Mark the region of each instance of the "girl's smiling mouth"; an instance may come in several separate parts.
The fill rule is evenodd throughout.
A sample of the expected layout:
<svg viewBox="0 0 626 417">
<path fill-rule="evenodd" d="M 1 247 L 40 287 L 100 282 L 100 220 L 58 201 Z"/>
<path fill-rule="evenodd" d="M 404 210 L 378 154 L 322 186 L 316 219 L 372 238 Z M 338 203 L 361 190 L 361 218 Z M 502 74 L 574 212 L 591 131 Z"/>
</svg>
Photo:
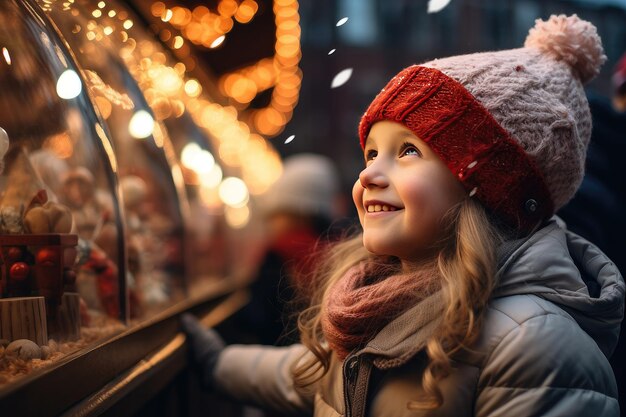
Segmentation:
<svg viewBox="0 0 626 417">
<path fill-rule="evenodd" d="M 364 202 L 364 206 L 366 213 L 390 212 L 395 211 L 401 210 L 402 208 L 393 205 L 385 202 L 374 200 L 369 200 Z"/>
</svg>

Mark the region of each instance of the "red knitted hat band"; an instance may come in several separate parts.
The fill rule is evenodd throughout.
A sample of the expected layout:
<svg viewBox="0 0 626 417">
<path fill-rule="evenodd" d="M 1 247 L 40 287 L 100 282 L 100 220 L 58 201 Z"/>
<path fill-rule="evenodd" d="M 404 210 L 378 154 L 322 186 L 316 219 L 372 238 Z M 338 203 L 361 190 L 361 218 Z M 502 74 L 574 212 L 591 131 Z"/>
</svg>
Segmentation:
<svg viewBox="0 0 626 417">
<path fill-rule="evenodd" d="M 529 231 L 542 220 L 554 214 L 554 206 L 542 175 L 533 162 L 519 145 L 510 136 L 477 99 L 472 96 L 460 83 L 436 69 L 416 65 L 405 69 L 392 79 L 370 105 L 361 120 L 359 128 L 360 141 L 362 148 L 373 123 L 384 120 L 399 122 L 408 128 L 429 145 L 461 182 L 471 197 L 477 198 L 485 207 L 510 226 L 523 231 Z"/>
</svg>

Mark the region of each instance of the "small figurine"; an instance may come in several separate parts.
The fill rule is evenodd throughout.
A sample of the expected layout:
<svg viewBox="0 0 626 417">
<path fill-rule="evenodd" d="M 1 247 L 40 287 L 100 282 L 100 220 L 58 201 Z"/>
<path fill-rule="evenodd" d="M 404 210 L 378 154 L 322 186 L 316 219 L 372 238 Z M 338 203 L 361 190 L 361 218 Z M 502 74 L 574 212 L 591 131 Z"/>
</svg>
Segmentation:
<svg viewBox="0 0 626 417">
<path fill-rule="evenodd" d="M 29 160 L 25 150 L 21 147 L 9 147 L 7 133 L 0 128 L 0 152 L 2 165 L 6 168 L 6 185 L 0 197 L 0 268 L 1 272 L 0 287 L 0 338 L 10 340 L 29 339 L 41 346 L 47 343 L 49 332 L 72 339 L 80 336 L 79 294 L 64 294 L 65 288 L 73 285 L 76 275 L 72 269 L 76 255 L 77 236 L 70 233 L 73 226 L 72 213 L 65 205 L 49 200 L 47 191 Z"/>
</svg>

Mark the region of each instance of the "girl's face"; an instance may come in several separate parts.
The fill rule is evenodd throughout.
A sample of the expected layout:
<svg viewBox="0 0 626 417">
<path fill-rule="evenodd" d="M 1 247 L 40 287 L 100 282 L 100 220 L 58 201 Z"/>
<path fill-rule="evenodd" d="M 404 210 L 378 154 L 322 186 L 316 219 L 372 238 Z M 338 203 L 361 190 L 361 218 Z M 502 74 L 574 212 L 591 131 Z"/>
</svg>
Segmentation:
<svg viewBox="0 0 626 417">
<path fill-rule="evenodd" d="M 395 256 L 406 262 L 419 262 L 432 250 L 433 244 L 439 238 L 440 222 L 447 211 L 464 199 L 466 194 L 461 184 L 433 151 L 407 128 L 396 122 L 382 121 L 374 124 L 366 140 L 364 153 L 366 166 L 353 187 L 353 197 L 364 233 L 363 242 L 366 249 L 374 254 Z"/>
</svg>

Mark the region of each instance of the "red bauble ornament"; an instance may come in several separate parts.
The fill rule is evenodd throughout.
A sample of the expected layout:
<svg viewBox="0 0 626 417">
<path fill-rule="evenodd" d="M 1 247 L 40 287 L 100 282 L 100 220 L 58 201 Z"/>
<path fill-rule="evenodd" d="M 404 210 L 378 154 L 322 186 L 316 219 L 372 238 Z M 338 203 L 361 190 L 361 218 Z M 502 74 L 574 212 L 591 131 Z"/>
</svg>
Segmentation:
<svg viewBox="0 0 626 417">
<path fill-rule="evenodd" d="M 9 274 L 10 278 L 15 281 L 22 281 L 27 278 L 30 272 L 30 267 L 26 263 L 22 262 L 17 262 L 12 265 L 10 269 Z"/>
<path fill-rule="evenodd" d="M 59 256 L 58 251 L 51 248 L 43 248 L 37 252 L 36 258 L 37 264 L 47 266 L 52 266 L 58 264 L 59 260 Z"/>
<path fill-rule="evenodd" d="M 9 262 L 16 262 L 21 260 L 23 255 L 23 254 L 22 250 L 18 247 L 10 247 L 7 251 L 7 257 Z"/>
</svg>

